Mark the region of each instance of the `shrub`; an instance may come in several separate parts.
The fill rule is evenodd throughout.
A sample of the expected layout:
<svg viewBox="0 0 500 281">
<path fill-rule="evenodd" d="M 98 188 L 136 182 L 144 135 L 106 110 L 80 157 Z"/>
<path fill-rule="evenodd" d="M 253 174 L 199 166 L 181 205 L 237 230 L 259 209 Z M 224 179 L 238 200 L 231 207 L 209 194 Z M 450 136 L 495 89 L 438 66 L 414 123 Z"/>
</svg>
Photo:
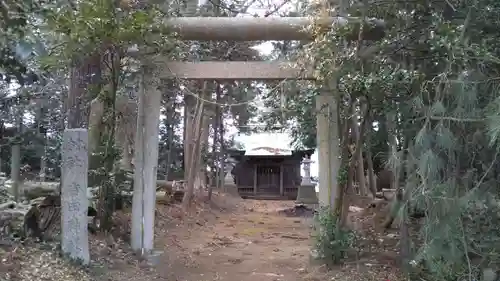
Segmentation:
<svg viewBox="0 0 500 281">
<path fill-rule="evenodd" d="M 355 236 L 352 231 L 340 227 L 338 217 L 328 208 L 326 207 L 319 210 L 315 217 L 316 226 L 315 233 L 315 250 L 318 254 L 318 258 L 323 259 L 328 266 L 341 263 L 347 256 L 348 251 L 353 247 Z"/>
</svg>

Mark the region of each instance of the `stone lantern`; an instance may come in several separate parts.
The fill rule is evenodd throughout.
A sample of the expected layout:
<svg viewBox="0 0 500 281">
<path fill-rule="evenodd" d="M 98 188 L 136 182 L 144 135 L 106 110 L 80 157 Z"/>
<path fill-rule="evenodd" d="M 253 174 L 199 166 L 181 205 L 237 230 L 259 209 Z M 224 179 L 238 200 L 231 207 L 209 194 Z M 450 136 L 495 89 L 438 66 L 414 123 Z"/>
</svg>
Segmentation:
<svg viewBox="0 0 500 281">
<path fill-rule="evenodd" d="M 312 184 L 311 179 L 311 175 L 310 166 L 313 161 L 306 157 L 302 162 L 303 165 L 304 177 L 302 177 L 302 180 L 301 184 L 303 185 Z"/>
<path fill-rule="evenodd" d="M 310 166 L 312 162 L 308 156 L 302 161 L 304 173 L 304 177 L 302 177 L 302 181 L 298 191 L 296 202 L 298 204 L 318 204 L 318 199 L 315 188 L 315 184 L 311 180 Z"/>
</svg>

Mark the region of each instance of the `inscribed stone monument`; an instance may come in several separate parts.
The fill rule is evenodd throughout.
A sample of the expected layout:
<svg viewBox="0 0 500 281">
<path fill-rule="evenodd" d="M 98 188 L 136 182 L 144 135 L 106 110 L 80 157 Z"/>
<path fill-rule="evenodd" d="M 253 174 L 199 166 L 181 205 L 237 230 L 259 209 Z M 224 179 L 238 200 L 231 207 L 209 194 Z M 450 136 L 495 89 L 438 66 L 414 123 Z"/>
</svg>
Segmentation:
<svg viewBox="0 0 500 281">
<path fill-rule="evenodd" d="M 88 221 L 87 212 L 89 203 L 87 195 L 88 177 L 88 133 L 86 129 L 66 129 L 63 136 L 62 157 L 62 178 L 61 199 L 62 251 L 71 258 L 79 261 L 86 265 L 90 262 L 89 252 L 88 229 Z"/>
</svg>

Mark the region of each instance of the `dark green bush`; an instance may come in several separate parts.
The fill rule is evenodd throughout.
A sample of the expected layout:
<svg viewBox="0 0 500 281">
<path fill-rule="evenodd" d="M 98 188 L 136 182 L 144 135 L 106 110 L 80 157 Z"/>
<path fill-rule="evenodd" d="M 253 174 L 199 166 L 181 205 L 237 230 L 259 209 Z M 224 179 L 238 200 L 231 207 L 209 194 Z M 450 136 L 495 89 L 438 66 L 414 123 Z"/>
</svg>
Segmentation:
<svg viewBox="0 0 500 281">
<path fill-rule="evenodd" d="M 338 217 L 332 213 L 332 211 L 328 208 L 320 208 L 315 217 L 315 250 L 320 258 L 328 265 L 340 264 L 347 256 L 348 251 L 353 247 L 355 236 L 353 232 L 339 226 L 338 221 Z"/>
</svg>

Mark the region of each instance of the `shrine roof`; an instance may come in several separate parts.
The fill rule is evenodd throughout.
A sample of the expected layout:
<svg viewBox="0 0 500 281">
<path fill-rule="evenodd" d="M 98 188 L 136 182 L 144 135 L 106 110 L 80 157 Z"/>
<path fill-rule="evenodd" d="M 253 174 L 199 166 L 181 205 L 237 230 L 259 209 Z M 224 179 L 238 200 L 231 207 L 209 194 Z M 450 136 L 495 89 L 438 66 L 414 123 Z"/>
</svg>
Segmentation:
<svg viewBox="0 0 500 281">
<path fill-rule="evenodd" d="M 292 150 L 276 148 L 268 147 L 257 147 L 250 150 L 227 150 L 230 156 L 234 158 L 242 158 L 243 156 L 246 158 L 286 158 L 290 157 L 291 158 L 300 157 L 302 158 L 307 156 L 310 157 L 314 153 L 314 149 L 302 150 Z"/>
</svg>

